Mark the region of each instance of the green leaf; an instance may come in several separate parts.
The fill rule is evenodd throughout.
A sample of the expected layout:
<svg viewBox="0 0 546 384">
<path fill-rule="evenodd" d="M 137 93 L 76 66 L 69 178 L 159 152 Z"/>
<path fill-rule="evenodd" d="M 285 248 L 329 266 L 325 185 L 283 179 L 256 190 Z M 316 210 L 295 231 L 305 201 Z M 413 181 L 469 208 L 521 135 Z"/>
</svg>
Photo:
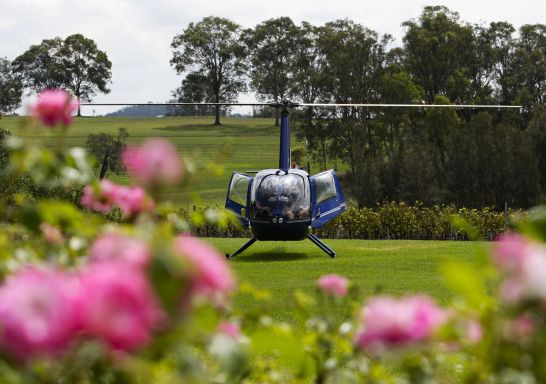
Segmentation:
<svg viewBox="0 0 546 384">
<path fill-rule="evenodd" d="M 474 266 L 468 264 L 454 263 L 449 263 L 442 266 L 441 270 L 443 277 L 444 275 L 446 285 L 462 296 L 468 303 L 470 305 L 478 309 L 484 306 L 490 306 L 494 304 L 494 300 L 488 295 L 485 281 L 480 273 L 481 271 Z"/>
</svg>

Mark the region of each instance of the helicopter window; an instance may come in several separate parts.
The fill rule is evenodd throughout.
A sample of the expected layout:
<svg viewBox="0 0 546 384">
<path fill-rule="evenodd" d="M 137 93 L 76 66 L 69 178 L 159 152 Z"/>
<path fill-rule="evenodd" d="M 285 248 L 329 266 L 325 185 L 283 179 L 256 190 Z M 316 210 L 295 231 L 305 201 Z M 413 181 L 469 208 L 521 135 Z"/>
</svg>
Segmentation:
<svg viewBox="0 0 546 384">
<path fill-rule="evenodd" d="M 263 178 L 259 184 L 259 186 L 257 189 L 255 199 L 255 204 L 252 206 L 255 207 L 255 218 L 260 219 L 267 219 L 272 215 L 273 211 L 277 209 L 277 192 L 278 176 L 274 175 L 270 175 Z"/>
<path fill-rule="evenodd" d="M 256 189 L 253 193 L 253 208 L 254 218 L 259 219 L 266 219 L 275 214 L 284 216 L 286 220 L 308 219 L 310 212 L 310 199 L 307 186 L 302 176 L 291 174 L 283 175 L 269 175 L 263 178 Z"/>
<path fill-rule="evenodd" d="M 337 194 L 333 175 L 331 172 L 329 172 L 314 177 L 315 181 L 315 187 L 316 205 L 331 198 L 336 197 Z"/>
<path fill-rule="evenodd" d="M 247 202 L 247 194 L 249 183 L 249 179 L 241 175 L 234 174 L 231 182 L 229 193 L 229 199 L 239 205 L 246 206 Z"/>
</svg>

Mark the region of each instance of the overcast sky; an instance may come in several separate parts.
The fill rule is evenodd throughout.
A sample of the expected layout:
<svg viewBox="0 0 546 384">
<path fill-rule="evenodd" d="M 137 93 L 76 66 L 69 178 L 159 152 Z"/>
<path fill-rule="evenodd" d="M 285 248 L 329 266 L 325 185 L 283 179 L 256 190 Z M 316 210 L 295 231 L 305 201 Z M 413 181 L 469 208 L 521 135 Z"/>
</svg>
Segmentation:
<svg viewBox="0 0 546 384">
<path fill-rule="evenodd" d="M 251 27 L 268 18 L 288 16 L 298 23 L 304 20 L 319 25 L 334 19 L 349 18 L 381 34 L 390 32 L 396 39 L 395 44 L 399 44 L 404 31 L 400 24 L 409 19 L 418 18 L 424 5 L 445 5 L 460 14 L 462 20 L 473 23 L 489 23 L 493 21 L 508 21 L 517 28 L 523 24 L 546 23 L 546 0 L 484 0 L 455 0 L 436 2 L 416 0 L 367 1 L 363 0 L 300 0 L 252 1 L 234 0 L 228 1 L 210 0 L 0 0 L 0 56 L 12 60 L 32 45 L 40 43 L 43 38 L 64 37 L 78 32 L 94 40 L 100 49 L 106 52 L 113 65 L 111 91 L 109 95 L 97 95 L 95 102 L 162 102 L 170 98 L 170 93 L 181 81 L 169 64 L 172 53 L 170 45 L 174 35 L 182 32 L 189 22 L 194 22 L 211 15 L 229 18 L 245 27 Z M 239 101 L 249 100 L 250 96 L 246 94 Z M 104 113 L 104 109 L 97 109 L 97 113 Z"/>
</svg>

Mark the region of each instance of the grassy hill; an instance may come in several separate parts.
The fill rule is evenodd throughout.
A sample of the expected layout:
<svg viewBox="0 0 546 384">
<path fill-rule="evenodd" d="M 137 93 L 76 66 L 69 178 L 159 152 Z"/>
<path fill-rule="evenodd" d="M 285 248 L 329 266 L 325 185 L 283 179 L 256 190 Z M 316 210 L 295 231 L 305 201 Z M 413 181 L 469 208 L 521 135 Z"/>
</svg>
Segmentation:
<svg viewBox="0 0 546 384">
<path fill-rule="evenodd" d="M 223 126 L 214 126 L 212 117 L 172 117 L 150 118 L 106 117 L 84 117 L 76 119 L 68 131 L 65 140 L 66 145 L 75 146 L 84 146 L 89 133 L 104 133 L 116 135 L 119 127 L 126 128 L 129 133 L 128 144 L 134 144 L 151 137 L 160 137 L 168 140 L 175 145 L 181 154 L 193 158 L 197 166 L 203 166 L 208 162 L 220 163 L 226 171 L 222 174 L 217 174 L 204 178 L 199 185 L 199 190 L 204 203 L 224 205 L 225 195 L 231 172 L 235 170 L 242 171 L 276 167 L 278 163 L 279 129 L 274 127 L 274 120 L 267 118 L 223 118 Z M 0 121 L 0 127 L 8 129 L 14 133 L 34 137 L 47 146 L 55 146 L 58 141 L 49 131 L 32 131 L 22 132 L 19 126 L 21 117 L 3 117 Z M 176 189 L 166 191 L 167 198 L 179 203 L 185 203 L 188 196 Z M 128 182 L 127 176 L 106 175 L 122 184 Z"/>
</svg>

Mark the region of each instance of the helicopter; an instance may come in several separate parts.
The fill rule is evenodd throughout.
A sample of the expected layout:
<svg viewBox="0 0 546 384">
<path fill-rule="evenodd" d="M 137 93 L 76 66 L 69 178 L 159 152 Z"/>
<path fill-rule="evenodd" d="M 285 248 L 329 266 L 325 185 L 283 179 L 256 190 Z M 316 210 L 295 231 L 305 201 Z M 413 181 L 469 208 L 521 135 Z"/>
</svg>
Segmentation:
<svg viewBox="0 0 546 384">
<path fill-rule="evenodd" d="M 257 241 L 299 241 L 308 239 L 333 259 L 337 253 L 319 239 L 312 231 L 326 225 L 345 211 L 347 204 L 338 177 L 333 169 L 328 170 L 312 175 L 301 169 L 291 167 L 291 156 L 289 116 L 290 109 L 301 107 L 334 107 L 338 108 L 351 107 L 382 108 L 461 108 L 473 109 L 490 108 L 494 109 L 505 108 L 522 108 L 518 105 L 405 104 L 334 103 L 296 103 L 289 101 L 268 103 L 193 103 L 189 102 L 167 103 L 82 103 L 81 106 L 142 106 L 146 105 L 177 106 L 267 106 L 281 110 L 279 157 L 278 167 L 245 173 L 236 171 L 232 173 L 228 186 L 225 203 L 225 208 L 236 215 L 242 227 L 250 229 L 252 237 L 233 253 L 225 255 L 227 259 L 232 259 L 247 249 Z M 254 177 L 247 173 L 255 173 Z"/>
<path fill-rule="evenodd" d="M 232 254 L 225 254 L 229 260 L 241 253 L 257 241 L 297 241 L 308 239 L 331 257 L 335 257 L 336 253 L 311 232 L 312 229 L 324 226 L 345 211 L 346 207 L 345 197 L 335 171 L 329 170 L 311 176 L 304 170 L 291 167 L 290 128 L 288 118 L 290 109 L 300 105 L 287 101 L 279 103 L 271 103 L 270 106 L 281 109 L 279 160 L 278 168 L 261 170 L 254 176 L 239 172 L 233 172 L 230 180 L 226 197 L 225 207 L 238 217 L 243 227 L 249 227 L 253 237 Z"/>
</svg>

